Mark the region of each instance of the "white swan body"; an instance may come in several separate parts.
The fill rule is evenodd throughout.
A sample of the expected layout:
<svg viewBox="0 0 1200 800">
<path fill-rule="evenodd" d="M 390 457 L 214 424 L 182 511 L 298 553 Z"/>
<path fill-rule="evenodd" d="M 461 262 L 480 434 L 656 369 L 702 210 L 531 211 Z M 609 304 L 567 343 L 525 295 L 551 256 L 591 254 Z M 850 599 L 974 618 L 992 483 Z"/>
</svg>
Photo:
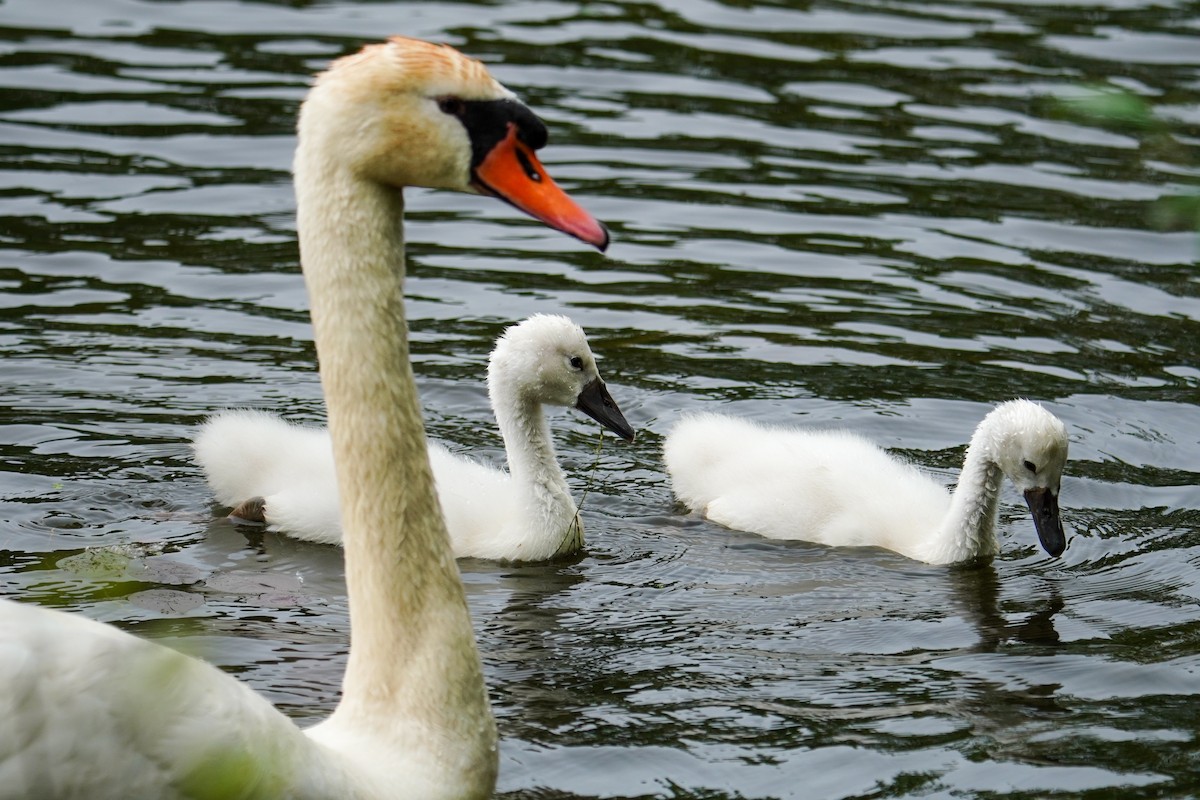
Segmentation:
<svg viewBox="0 0 1200 800">
<path fill-rule="evenodd" d="M 504 331 L 489 359 L 488 393 L 504 440 L 510 472 L 491 467 L 430 442 L 428 447 L 435 483 L 456 557 L 538 562 L 574 552 L 583 546 L 583 527 L 553 445 L 543 410 L 545 404 L 577 408 L 629 441 L 635 435 L 606 389 L 583 330 L 565 316 L 535 315 Z M 232 517 L 259 522 L 299 539 L 332 544 L 342 542 L 338 494 L 331 449 L 326 430 L 292 425 L 274 416 L 256 411 L 237 410 L 220 413 L 205 423 L 198 432 L 193 447 L 219 502 L 235 507 Z"/>
<path fill-rule="evenodd" d="M 703 414 L 683 419 L 667 435 L 663 452 L 674 493 L 686 506 L 723 525 L 773 538 L 802 540 L 837 546 L 880 546 L 926 563 L 949 564 L 997 553 L 995 528 L 1001 479 L 1004 474 L 1026 495 L 1043 548 L 1056 557 L 1066 547 L 1057 504 L 1061 477 L 1069 443 L 1063 422 L 1037 404 L 1017 399 L 994 408 L 977 427 L 968 448 L 957 487 L 952 494 L 916 468 L 894 458 L 869 441 L 852 433 L 767 426 L 723 415 Z"/>
<path fill-rule="evenodd" d="M 496 736 L 461 583 L 433 488 L 419 406 L 409 364 L 403 305 L 402 186 L 417 185 L 497 194 L 558 228 L 602 246 L 604 229 L 549 182 L 532 151 L 545 142 L 545 128 L 477 63 L 446 47 L 396 38 L 339 61 L 318 79 L 301 109 L 295 169 L 300 243 L 342 500 L 351 643 L 340 702 L 329 719 L 303 732 L 255 692 L 215 667 L 78 616 L 0 601 L 0 798 L 485 798 L 494 788 L 497 766 Z"/>
</svg>

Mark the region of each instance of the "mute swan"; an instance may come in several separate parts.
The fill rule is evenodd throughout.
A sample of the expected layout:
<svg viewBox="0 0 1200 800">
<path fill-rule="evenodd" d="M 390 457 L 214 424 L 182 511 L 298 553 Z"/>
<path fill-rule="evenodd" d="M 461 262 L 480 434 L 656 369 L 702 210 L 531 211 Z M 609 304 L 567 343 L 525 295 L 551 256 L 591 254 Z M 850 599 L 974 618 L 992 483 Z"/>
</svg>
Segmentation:
<svg viewBox="0 0 1200 800">
<path fill-rule="evenodd" d="M 583 330 L 565 316 L 535 315 L 505 330 L 489 359 L 487 390 L 504 440 L 511 474 L 455 454 L 433 441 L 428 444 L 434 479 L 455 556 L 520 561 L 546 560 L 576 551 L 583 545 L 583 528 L 564 475 L 558 463 L 542 407 L 546 404 L 577 408 L 623 438 L 631 441 L 635 435 L 605 387 Z M 193 447 L 219 502 L 236 507 L 231 517 L 256 521 L 300 539 L 332 544 L 341 542 L 337 488 L 328 436 L 325 430 L 296 426 L 260 411 L 224 411 L 202 425 Z"/>
<path fill-rule="evenodd" d="M 408 350 L 403 304 L 402 187 L 416 185 L 493 194 L 553 226 L 603 249 L 607 232 L 551 182 L 533 153 L 547 139 L 543 124 L 479 64 L 444 46 L 397 38 L 339 60 L 317 80 L 301 108 L 294 165 L 300 245 L 342 498 L 346 577 L 351 617 L 351 645 L 340 702 L 331 717 L 303 732 L 262 697 L 215 667 L 83 617 L 0 601 L 0 798 L 177 798 L 198 796 L 229 798 L 482 798 L 491 795 L 497 771 L 497 741 L 462 587 L 434 492 Z"/>
<path fill-rule="evenodd" d="M 1016 399 L 994 408 L 977 427 L 967 451 L 957 487 L 951 495 L 936 481 L 853 433 L 766 426 L 722 415 L 704 414 L 683 419 L 669 432 L 664 445 L 665 461 L 675 495 L 688 507 L 725 526 L 779 539 L 794 539 L 838 546 L 880 546 L 929 564 L 950 564 L 997 553 L 995 526 L 1002 472 L 1024 493 L 1042 546 L 1051 556 L 1059 556 L 1067 546 L 1059 515 L 1058 493 L 1069 446 L 1065 427 L 1059 419 L 1034 402 Z"/>
</svg>

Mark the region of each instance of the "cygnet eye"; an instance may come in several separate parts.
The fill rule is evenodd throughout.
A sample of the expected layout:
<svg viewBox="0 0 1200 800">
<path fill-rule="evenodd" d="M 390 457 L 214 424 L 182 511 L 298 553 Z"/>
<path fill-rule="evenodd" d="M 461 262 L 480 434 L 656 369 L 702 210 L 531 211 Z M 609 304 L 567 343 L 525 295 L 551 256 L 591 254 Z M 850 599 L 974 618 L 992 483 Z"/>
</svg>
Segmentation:
<svg viewBox="0 0 1200 800">
<path fill-rule="evenodd" d="M 1031 461 L 1026 460 L 1023 462 L 1023 466 L 1032 473 L 1035 474 L 1037 473 L 1037 466 Z"/>
<path fill-rule="evenodd" d="M 453 96 L 445 96 L 437 99 L 439 109 L 444 113 L 458 117 L 464 113 L 465 109 L 464 101 L 457 97 Z"/>
<path fill-rule="evenodd" d="M 577 370 L 582 370 L 583 366 L 583 361 L 581 357 L 577 356 L 572 356 L 569 361 L 571 367 Z"/>
</svg>

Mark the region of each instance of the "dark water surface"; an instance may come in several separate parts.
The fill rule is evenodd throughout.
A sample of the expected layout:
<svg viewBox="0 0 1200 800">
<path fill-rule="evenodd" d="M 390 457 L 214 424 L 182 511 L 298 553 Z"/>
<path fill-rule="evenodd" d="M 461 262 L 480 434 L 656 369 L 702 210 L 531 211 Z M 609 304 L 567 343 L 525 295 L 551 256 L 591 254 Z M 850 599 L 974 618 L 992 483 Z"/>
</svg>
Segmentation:
<svg viewBox="0 0 1200 800">
<path fill-rule="evenodd" d="M 567 312 L 588 330 L 611 390 L 641 434 L 633 447 L 607 438 L 597 464 L 594 425 L 565 411 L 552 420 L 590 530 L 587 555 L 552 567 L 462 563 L 503 743 L 499 792 L 515 797 L 1182 797 L 1200 794 L 1200 295 L 1195 232 L 1158 229 L 1159 201 L 1200 180 L 1200 10 L 1183 2 L 716 2 L 298 3 L 3 0 L 0 9 L 0 580 L 4 594 L 85 614 L 204 657 L 259 689 L 301 722 L 319 719 L 337 702 L 348 625 L 338 551 L 232 527 L 213 504 L 185 442 L 204 415 L 229 406 L 256 406 L 319 422 L 322 404 L 296 251 L 289 169 L 294 114 L 312 70 L 386 32 L 440 38 L 484 59 L 549 122 L 551 172 L 615 232 L 606 258 L 489 200 L 443 193 L 410 193 L 410 310 L 420 386 L 432 435 L 492 458 L 502 456 L 483 388 L 486 353 L 504 324 L 536 312 Z M 1005 490 L 1001 556 L 972 569 L 923 566 L 886 552 L 765 541 L 690 518 L 674 506 L 659 459 L 662 435 L 683 410 L 718 408 L 764 420 L 852 426 L 953 481 L 963 444 L 991 404 L 1020 394 L 1042 400 L 1070 426 L 1072 454 L 1061 498 L 1071 546 L 1059 561 L 1040 552 L 1019 497 Z M 1050 100 L 1089 83 L 1122 88 L 1150 101 L 1175 137 L 1070 120 Z"/>
</svg>

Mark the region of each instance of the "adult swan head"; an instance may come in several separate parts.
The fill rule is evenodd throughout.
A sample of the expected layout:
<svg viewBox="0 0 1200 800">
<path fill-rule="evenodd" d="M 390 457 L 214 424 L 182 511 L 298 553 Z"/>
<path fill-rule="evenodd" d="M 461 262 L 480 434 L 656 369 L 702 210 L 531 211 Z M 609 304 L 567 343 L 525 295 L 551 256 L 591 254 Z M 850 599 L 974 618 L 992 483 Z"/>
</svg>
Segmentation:
<svg viewBox="0 0 1200 800">
<path fill-rule="evenodd" d="M 354 191 L 357 220 L 364 214 L 395 211 L 391 203 L 377 206 L 368 194 L 376 191 L 398 203 L 400 196 L 392 190 L 415 186 L 473 192 L 498 197 L 546 224 L 604 250 L 608 243 L 608 231 L 557 187 L 534 154 L 548 142 L 545 125 L 477 61 L 466 58 L 452 48 L 409 39 L 396 38 L 340 60 L 318 78 L 301 109 L 298 130 L 300 140 L 294 166 L 300 210 L 301 248 L 350 239 L 350 231 L 334 237 L 314 229 L 304 230 L 305 210 L 347 209 L 347 203 L 320 196 L 320 190 Z M 367 248 L 382 255 L 389 248 L 372 241 Z"/>
<path fill-rule="evenodd" d="M 413 185 L 489 193 L 601 249 L 607 232 L 554 185 L 533 154 L 547 139 L 544 126 L 479 64 L 446 47 L 395 38 L 337 62 L 317 80 L 302 108 L 295 168 L 301 250 L 342 497 L 346 575 L 351 617 L 351 644 L 340 703 L 329 719 L 303 732 L 257 693 L 212 666 L 81 617 L 0 601 L 0 797 L 194 797 L 482 798 L 491 794 L 497 771 L 496 736 L 461 583 L 432 486 L 424 434 L 409 361 L 403 306 L 402 186 Z"/>
</svg>

